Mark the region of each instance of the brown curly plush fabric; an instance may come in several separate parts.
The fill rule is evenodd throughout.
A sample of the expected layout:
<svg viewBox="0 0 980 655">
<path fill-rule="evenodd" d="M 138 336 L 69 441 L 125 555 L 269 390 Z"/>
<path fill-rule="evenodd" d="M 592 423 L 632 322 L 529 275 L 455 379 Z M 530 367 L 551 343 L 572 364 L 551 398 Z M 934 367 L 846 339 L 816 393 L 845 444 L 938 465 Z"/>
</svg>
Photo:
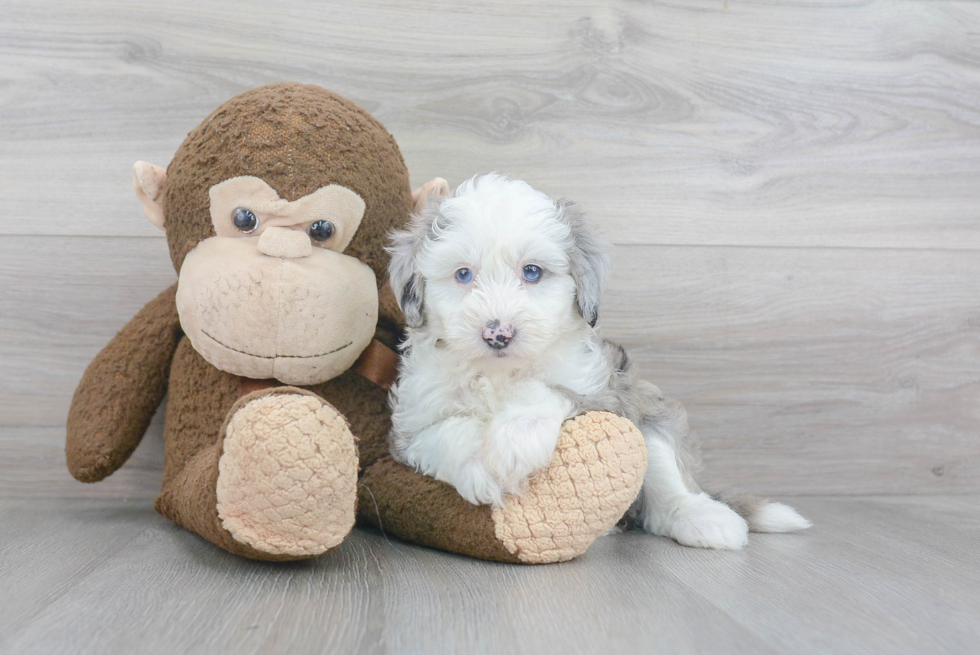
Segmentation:
<svg viewBox="0 0 980 655">
<path fill-rule="evenodd" d="M 121 331 L 90 363 L 73 397 L 67 420 L 67 435 L 84 435 L 84 439 L 67 439 L 66 454 L 68 468 L 74 477 L 84 482 L 95 482 L 101 480 L 122 466 L 138 445 L 167 390 L 171 359 L 181 337 L 181 332 L 174 299 L 176 283 L 147 304 L 131 321 L 131 328 Z"/>
<path fill-rule="evenodd" d="M 409 542 L 488 560 L 519 563 L 520 559 L 506 548 L 496 536 L 490 507 L 473 505 L 458 495 L 450 485 L 429 477 L 424 476 L 386 456 L 362 474 L 358 495 L 358 520 Z"/>
</svg>

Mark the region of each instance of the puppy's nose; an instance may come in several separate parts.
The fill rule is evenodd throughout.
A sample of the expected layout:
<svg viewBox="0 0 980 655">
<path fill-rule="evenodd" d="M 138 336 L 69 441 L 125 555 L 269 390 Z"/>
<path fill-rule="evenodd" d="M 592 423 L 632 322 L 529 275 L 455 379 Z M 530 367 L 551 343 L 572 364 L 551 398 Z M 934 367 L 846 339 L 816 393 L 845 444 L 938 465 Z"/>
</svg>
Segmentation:
<svg viewBox="0 0 980 655">
<path fill-rule="evenodd" d="M 509 325 L 501 326 L 499 320 L 489 321 L 483 332 L 483 337 L 488 346 L 497 349 L 503 349 L 509 344 L 514 335 L 514 329 Z"/>
<path fill-rule="evenodd" d="M 309 256 L 312 252 L 312 247 L 309 236 L 305 232 L 282 227 L 268 227 L 260 236 L 258 242 L 258 250 L 268 256 L 282 258 L 299 258 Z"/>
</svg>

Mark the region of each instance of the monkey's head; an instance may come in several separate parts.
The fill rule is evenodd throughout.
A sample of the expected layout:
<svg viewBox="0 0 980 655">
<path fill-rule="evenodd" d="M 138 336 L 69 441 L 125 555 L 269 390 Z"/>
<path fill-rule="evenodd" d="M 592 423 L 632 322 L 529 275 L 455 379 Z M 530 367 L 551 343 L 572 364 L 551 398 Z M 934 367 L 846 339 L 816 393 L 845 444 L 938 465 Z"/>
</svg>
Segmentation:
<svg viewBox="0 0 980 655">
<path fill-rule="evenodd" d="M 251 378 L 275 378 L 287 384 L 317 384 L 346 372 L 370 342 L 379 323 L 393 326 L 399 319 L 393 297 L 382 285 L 387 278 L 386 233 L 404 223 L 413 207 L 407 170 L 394 139 L 376 119 L 350 101 L 317 86 L 282 83 L 252 89 L 226 102 L 188 135 L 166 170 L 141 161 L 134 166 L 134 188 L 151 223 L 166 231 L 173 264 L 178 272 L 177 304 L 182 328 L 197 352 L 219 369 Z"/>
</svg>

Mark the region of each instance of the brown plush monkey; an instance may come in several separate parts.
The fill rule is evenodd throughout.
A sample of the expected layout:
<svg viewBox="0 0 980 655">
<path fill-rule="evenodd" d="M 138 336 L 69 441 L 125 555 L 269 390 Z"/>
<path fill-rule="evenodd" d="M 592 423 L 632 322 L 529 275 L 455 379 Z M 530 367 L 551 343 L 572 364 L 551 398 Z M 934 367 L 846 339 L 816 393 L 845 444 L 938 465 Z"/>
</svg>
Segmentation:
<svg viewBox="0 0 980 655">
<path fill-rule="evenodd" d="M 72 475 L 84 482 L 100 481 L 121 466 L 136 447 L 165 394 L 169 392 L 164 431 L 165 457 L 162 491 L 155 503 L 158 512 L 231 552 L 256 559 L 283 560 L 314 557 L 342 543 L 359 513 L 363 520 L 411 541 L 483 558 L 516 562 L 552 562 L 577 556 L 621 517 L 639 490 L 646 462 L 641 435 L 624 418 L 593 412 L 566 422 L 553 465 L 534 480 L 526 494 L 497 509 L 469 505 L 450 487 L 401 466 L 386 455 L 389 420 L 385 392 L 394 377 L 401 315 L 387 282 L 385 239 L 430 192 L 447 193 L 448 185 L 438 178 L 412 195 L 399 147 L 379 122 L 350 101 L 317 86 L 283 83 L 253 89 L 227 101 L 189 134 L 166 170 L 140 161 L 134 166 L 134 188 L 150 221 L 165 231 L 179 281 L 142 309 L 89 365 L 73 399 L 67 426 L 67 462 Z"/>
</svg>

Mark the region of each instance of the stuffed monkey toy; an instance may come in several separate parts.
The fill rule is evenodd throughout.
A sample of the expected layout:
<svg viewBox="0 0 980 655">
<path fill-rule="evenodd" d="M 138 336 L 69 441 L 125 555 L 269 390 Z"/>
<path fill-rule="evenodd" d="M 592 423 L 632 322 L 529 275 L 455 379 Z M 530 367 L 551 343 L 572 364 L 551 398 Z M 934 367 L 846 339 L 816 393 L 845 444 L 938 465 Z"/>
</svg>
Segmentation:
<svg viewBox="0 0 980 655">
<path fill-rule="evenodd" d="M 565 560 L 580 554 L 623 515 L 639 491 L 646 463 L 642 436 L 628 420 L 596 411 L 566 421 L 551 468 L 536 476 L 523 496 L 510 498 L 502 509 L 470 505 L 449 486 L 402 466 L 388 456 L 386 437 L 390 424 L 385 392 L 395 377 L 402 314 L 388 282 L 385 240 L 429 194 L 449 192 L 440 178 L 411 194 L 407 170 L 394 139 L 376 119 L 350 101 L 317 86 L 283 83 L 254 88 L 224 103 L 188 135 L 166 170 L 141 161 L 134 166 L 134 188 L 149 221 L 165 232 L 178 282 L 147 304 L 90 363 L 75 393 L 67 420 L 67 464 L 74 478 L 95 483 L 118 469 L 135 449 L 164 396 L 169 393 L 164 426 L 165 456 L 162 489 L 154 504 L 159 513 L 229 552 L 260 560 L 293 560 L 318 556 L 340 545 L 358 519 L 409 541 L 491 560 L 537 563 Z"/>
</svg>

